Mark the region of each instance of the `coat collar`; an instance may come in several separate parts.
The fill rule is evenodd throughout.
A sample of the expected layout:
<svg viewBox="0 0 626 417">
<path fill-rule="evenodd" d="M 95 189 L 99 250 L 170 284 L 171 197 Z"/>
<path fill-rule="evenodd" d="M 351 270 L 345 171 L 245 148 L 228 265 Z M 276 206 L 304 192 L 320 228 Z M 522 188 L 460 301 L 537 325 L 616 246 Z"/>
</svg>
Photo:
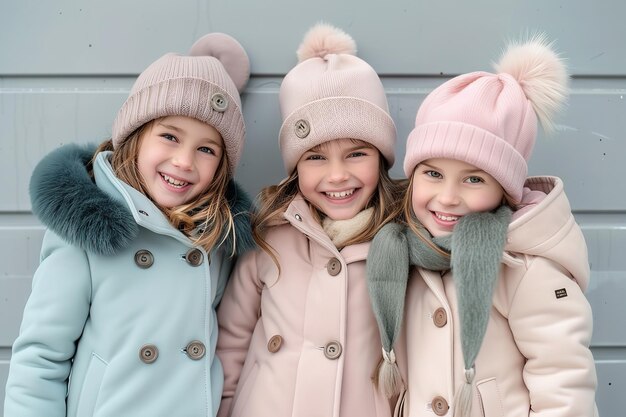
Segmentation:
<svg viewBox="0 0 626 417">
<path fill-rule="evenodd" d="M 345 247 L 340 252 L 338 250 L 324 230 L 319 222 L 315 220 L 311 213 L 309 205 L 299 193 L 290 204 L 284 214 L 285 220 L 308 237 L 324 247 L 334 254 L 339 255 L 344 259 L 346 263 L 350 263 L 366 259 L 370 244 L 370 242 L 366 242 Z"/>
<path fill-rule="evenodd" d="M 33 212 L 37 215 L 44 225 L 65 240 L 89 252 L 105 255 L 112 255 L 126 248 L 138 235 L 140 226 L 148 228 L 158 233 L 168 230 L 168 234 L 172 235 L 180 232 L 173 230 L 161 212 L 143 195 L 117 179 L 113 174 L 104 153 L 99 154 L 94 161 L 94 171 L 97 181 L 97 185 L 92 180 L 87 170 L 96 147 L 71 144 L 57 149 L 49 154 L 40 161 L 33 172 L 30 184 L 30 194 Z M 235 182 L 230 181 L 227 192 L 227 199 L 235 221 L 236 241 L 230 236 L 225 244 L 229 254 L 234 244 L 235 253 L 241 253 L 253 246 L 249 217 L 250 201 L 246 194 Z"/>
</svg>

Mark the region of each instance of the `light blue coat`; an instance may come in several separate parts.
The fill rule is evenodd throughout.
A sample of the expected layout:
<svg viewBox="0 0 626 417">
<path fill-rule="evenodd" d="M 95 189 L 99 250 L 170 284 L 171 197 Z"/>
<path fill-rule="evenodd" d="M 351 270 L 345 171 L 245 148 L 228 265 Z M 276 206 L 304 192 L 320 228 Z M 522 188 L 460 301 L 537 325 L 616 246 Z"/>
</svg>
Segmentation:
<svg viewBox="0 0 626 417">
<path fill-rule="evenodd" d="M 33 185 L 38 180 L 34 177 L 31 183 L 33 206 L 45 223 L 48 217 L 54 217 L 44 238 L 40 265 L 33 279 L 32 293 L 26 305 L 19 337 L 14 343 L 6 394 L 4 417 L 53 416 L 91 416 L 106 417 L 143 416 L 214 416 L 219 406 L 223 383 L 223 369 L 215 354 L 217 327 L 215 308 L 221 297 L 231 269 L 232 258 L 226 256 L 227 244 L 208 254 L 171 226 L 164 216 L 148 198 L 115 177 L 104 153 L 99 154 L 94 164 L 96 187 L 89 181 L 84 166 L 86 152 L 61 150 L 41 161 L 36 177 L 49 181 Z M 247 221 L 239 191 L 233 205 L 243 215 L 237 216 L 239 239 Z M 66 167 L 72 164 L 81 177 L 77 187 L 73 181 L 68 184 Z M 202 260 L 187 256 L 194 248 Z M 189 342 L 196 342 L 194 352 L 186 350 Z M 96 248 L 93 243 L 105 239 L 109 242 Z M 47 188 L 50 183 L 63 185 L 52 191 Z M 89 199 L 94 193 L 102 201 Z M 124 215 L 135 223 L 124 223 Z"/>
</svg>

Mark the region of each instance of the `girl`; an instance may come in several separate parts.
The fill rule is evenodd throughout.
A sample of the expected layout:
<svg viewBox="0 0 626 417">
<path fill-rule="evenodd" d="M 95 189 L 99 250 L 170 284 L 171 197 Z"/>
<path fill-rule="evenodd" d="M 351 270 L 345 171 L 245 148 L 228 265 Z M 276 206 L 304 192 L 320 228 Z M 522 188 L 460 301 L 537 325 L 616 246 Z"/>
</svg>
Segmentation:
<svg viewBox="0 0 626 417">
<path fill-rule="evenodd" d="M 374 70 L 364 61 L 356 57 L 354 41 L 346 34 L 328 25 L 317 25 L 307 34 L 298 52 L 300 63 L 285 76 L 280 89 L 280 102 L 283 119 L 280 135 L 280 149 L 289 177 L 278 185 L 262 190 L 253 224 L 255 238 L 261 249 L 249 253 L 238 262 L 219 309 L 220 336 L 218 342 L 218 354 L 224 366 L 225 386 L 219 416 L 390 416 L 389 401 L 374 390 L 370 377 L 377 364 L 381 348 L 365 282 L 365 260 L 370 240 L 378 229 L 398 212 L 401 185 L 390 179 L 387 171 L 394 161 L 395 126 L 390 116 L 383 86 Z"/>
<path fill-rule="evenodd" d="M 225 287 L 233 256 L 246 247 L 246 199 L 231 180 L 242 149 L 245 132 L 239 93 L 248 81 L 250 61 L 239 43 L 227 35 L 214 33 L 201 38 L 192 48 L 189 56 L 167 54 L 148 67 L 137 80 L 114 122 L 112 139 L 102 145 L 95 154 L 77 146 L 64 147 L 52 153 L 37 166 L 30 183 L 34 211 L 49 228 L 44 238 L 41 263 L 33 279 L 32 293 L 26 305 L 20 335 L 15 341 L 6 391 L 5 417 L 46 416 L 215 416 L 219 404 L 223 382 L 222 369 L 214 354 L 217 339 L 216 306 Z"/>
<path fill-rule="evenodd" d="M 386 349 L 390 351 L 398 335 L 403 313 L 404 327 L 397 343 L 398 359 L 406 385 L 397 413 L 409 416 L 504 416 L 587 417 L 595 415 L 596 374 L 589 346 L 592 332 L 591 309 L 583 293 L 589 281 L 586 244 L 572 214 L 561 180 L 555 177 L 527 177 L 527 163 L 537 135 L 537 120 L 550 129 L 553 115 L 567 96 L 567 76 L 564 65 L 541 36 L 523 44 L 511 46 L 497 66 L 497 74 L 478 72 L 458 76 L 435 89 L 424 101 L 417 114 L 415 128 L 409 136 L 403 170 L 410 179 L 404 207 L 408 228 L 389 225 L 373 240 L 368 265 L 368 275 Z M 382 384 L 391 395 L 402 386 L 393 376 L 392 366 Z M 402 311 L 409 263 L 418 267 L 412 270 L 406 290 L 406 308 Z"/>
</svg>

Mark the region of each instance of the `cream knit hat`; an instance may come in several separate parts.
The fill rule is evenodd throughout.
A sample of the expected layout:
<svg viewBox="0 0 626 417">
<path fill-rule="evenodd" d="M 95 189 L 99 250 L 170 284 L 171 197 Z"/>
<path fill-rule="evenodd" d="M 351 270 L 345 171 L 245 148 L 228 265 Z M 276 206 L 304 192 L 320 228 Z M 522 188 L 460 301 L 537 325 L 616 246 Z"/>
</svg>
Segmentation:
<svg viewBox="0 0 626 417">
<path fill-rule="evenodd" d="M 114 147 L 118 147 L 130 134 L 146 123 L 158 118 L 168 116 L 185 116 L 195 118 L 216 128 L 223 138 L 229 162 L 229 174 L 233 175 L 241 155 L 245 138 L 245 127 L 239 93 L 243 90 L 248 81 L 250 72 L 249 59 L 244 49 L 234 38 L 222 33 L 210 33 L 199 39 L 192 47 L 188 56 L 171 53 L 165 55 L 153 63 L 139 75 L 128 98 L 119 111 L 113 125 L 112 138 Z"/>
<path fill-rule="evenodd" d="M 292 172 L 302 154 L 311 148 L 325 142 L 337 139 L 346 138 L 358 139 L 374 145 L 382 154 L 390 167 L 393 165 L 396 134 L 395 124 L 389 114 L 387 99 L 383 86 L 377 74 L 371 66 L 361 59 L 355 56 L 356 48 L 354 40 L 341 30 L 326 24 L 317 24 L 307 33 L 297 52 L 300 63 L 285 76 L 280 88 L 280 104 L 283 121 L 280 132 L 280 149 L 288 175 Z"/>
</svg>

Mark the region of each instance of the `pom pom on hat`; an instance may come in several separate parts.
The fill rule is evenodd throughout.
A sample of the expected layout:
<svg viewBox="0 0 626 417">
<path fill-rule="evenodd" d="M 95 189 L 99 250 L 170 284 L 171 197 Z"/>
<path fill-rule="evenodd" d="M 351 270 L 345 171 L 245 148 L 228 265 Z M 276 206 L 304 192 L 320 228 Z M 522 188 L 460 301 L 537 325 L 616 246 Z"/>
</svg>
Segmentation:
<svg viewBox="0 0 626 417">
<path fill-rule="evenodd" d="M 307 32 L 297 52 L 299 62 L 284 78 L 280 88 L 279 99 L 283 123 L 279 135 L 280 151 L 288 174 L 292 173 L 304 152 L 318 145 L 332 140 L 344 138 L 356 139 L 371 144 L 379 150 L 390 168 L 394 163 L 396 131 L 394 122 L 390 116 L 386 94 L 380 78 L 370 65 L 355 55 L 356 45 L 353 39 L 343 31 L 327 24 L 316 25 Z"/>
<path fill-rule="evenodd" d="M 498 73 L 494 74 L 481 71 L 460 75 L 444 83 L 428 95 L 417 112 L 415 127 L 408 137 L 404 163 L 405 174 L 410 177 L 419 163 L 432 158 L 448 158 L 466 162 L 486 172 L 496 179 L 510 198 L 516 202 L 521 200 L 523 187 L 528 173 L 528 162 L 536 140 L 538 120 L 547 132 L 553 128 L 555 114 L 565 102 L 568 90 L 568 77 L 564 64 L 543 35 L 538 35 L 525 42 L 511 44 L 496 66 Z"/>
<path fill-rule="evenodd" d="M 134 84 L 128 98 L 119 110 L 113 125 L 112 138 L 114 148 L 118 148 L 134 131 L 150 121 L 167 116 L 183 116 L 197 119 L 214 127 L 222 136 L 228 161 L 228 174 L 233 175 L 240 158 L 245 138 L 245 126 L 239 92 L 245 87 L 249 77 L 249 59 L 244 49 L 234 38 L 222 33 L 212 33 L 200 38 L 192 47 L 189 55 L 169 53 L 156 60 L 141 73 Z"/>
<path fill-rule="evenodd" d="M 553 118 L 563 106 L 568 96 L 568 82 L 569 78 L 563 60 L 552 50 L 553 42 L 549 42 L 544 34 L 539 34 L 531 37 L 527 42 L 512 42 L 502 56 L 500 60 L 494 67 L 497 72 L 510 74 L 518 83 L 531 103 L 540 122 L 546 131 L 554 130 Z"/>
<path fill-rule="evenodd" d="M 356 55 L 356 44 L 352 37 L 340 29 L 328 24 L 320 23 L 310 29 L 305 36 L 303 41 L 297 51 L 298 62 L 300 63 L 308 59 L 316 57 L 323 58 L 329 54 L 343 54 Z"/>
<path fill-rule="evenodd" d="M 219 60 L 234 83 L 239 93 L 242 93 L 250 77 L 250 63 L 244 48 L 232 37 L 223 33 L 209 33 L 196 41 L 192 46 L 189 53 L 190 56 L 212 56 Z"/>
</svg>

